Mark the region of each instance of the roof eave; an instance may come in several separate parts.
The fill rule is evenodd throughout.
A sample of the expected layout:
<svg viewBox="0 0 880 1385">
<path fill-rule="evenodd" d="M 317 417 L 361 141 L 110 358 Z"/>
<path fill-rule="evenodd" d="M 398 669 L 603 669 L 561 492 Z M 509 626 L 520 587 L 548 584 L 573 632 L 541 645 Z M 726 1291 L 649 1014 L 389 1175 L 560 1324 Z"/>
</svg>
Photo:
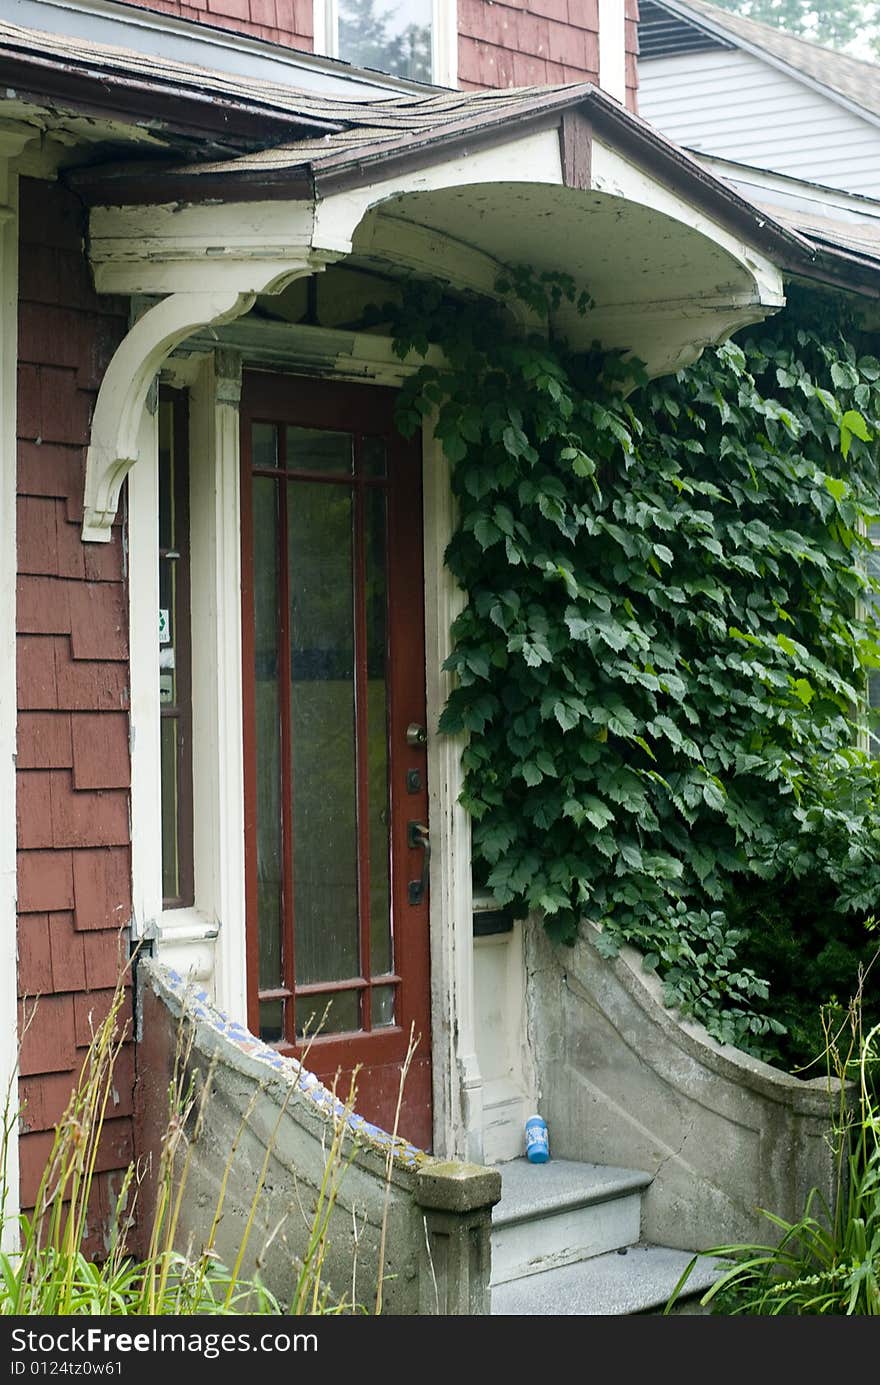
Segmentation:
<svg viewBox="0 0 880 1385">
<path fill-rule="evenodd" d="M 291 112 L 252 100 L 232 99 L 216 91 L 202 90 L 145 74 L 136 77 L 129 71 L 87 70 L 73 62 L 65 63 L 38 53 L 16 53 L 0 50 L 0 88 L 37 108 L 51 101 L 71 112 L 192 138 L 205 137 L 242 151 L 265 147 L 266 143 L 318 135 L 340 129 L 339 123 Z"/>
<path fill-rule="evenodd" d="M 234 159 L 226 167 L 207 172 L 195 167 L 147 171 L 144 165 L 85 169 L 68 176 L 78 192 L 90 205 L 131 206 L 184 199 L 193 202 L 298 199 L 313 195 L 322 197 L 393 176 L 398 171 L 447 159 L 450 155 L 509 141 L 512 135 L 561 126 L 568 113 L 575 111 L 618 152 L 713 218 L 721 221 L 774 259 L 810 261 L 815 250 L 807 239 L 758 209 L 658 131 L 589 83 L 540 93 L 516 111 L 487 116 L 483 111 L 435 132 L 427 132 L 303 159 L 300 163 L 273 169 L 237 169 Z"/>
</svg>

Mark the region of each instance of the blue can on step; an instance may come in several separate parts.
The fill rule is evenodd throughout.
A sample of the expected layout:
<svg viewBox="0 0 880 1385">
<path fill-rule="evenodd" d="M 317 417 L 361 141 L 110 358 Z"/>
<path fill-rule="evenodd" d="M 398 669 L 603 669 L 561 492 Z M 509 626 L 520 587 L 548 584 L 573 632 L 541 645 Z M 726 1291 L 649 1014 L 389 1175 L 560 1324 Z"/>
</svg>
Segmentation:
<svg viewBox="0 0 880 1385">
<path fill-rule="evenodd" d="M 549 1161 L 549 1135 L 546 1121 L 539 1115 L 533 1115 L 525 1123 L 525 1148 L 526 1156 L 529 1162 L 541 1164 Z"/>
</svg>

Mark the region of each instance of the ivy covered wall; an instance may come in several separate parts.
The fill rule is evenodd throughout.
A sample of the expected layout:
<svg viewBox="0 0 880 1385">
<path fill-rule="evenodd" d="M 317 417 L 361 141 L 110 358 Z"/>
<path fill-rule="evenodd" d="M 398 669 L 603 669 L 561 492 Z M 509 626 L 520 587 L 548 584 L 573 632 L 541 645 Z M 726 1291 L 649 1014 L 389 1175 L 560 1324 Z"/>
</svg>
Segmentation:
<svg viewBox="0 0 880 1385">
<path fill-rule="evenodd" d="M 476 866 L 500 902 L 539 913 L 560 944 L 573 943 L 584 916 L 600 922 L 607 950 L 632 941 L 663 978 L 668 1004 L 705 1023 L 713 1036 L 793 1069 L 821 1051 L 820 1004 L 849 999 L 878 942 L 872 922 L 880 883 L 880 770 L 865 748 L 866 679 L 880 664 L 880 632 L 872 616 L 868 528 L 880 515 L 880 364 L 844 300 L 791 285 L 788 307 L 772 320 L 713 351 L 677 377 L 636 385 L 615 357 L 573 354 L 550 334 L 528 341 L 511 333 L 503 311 L 448 301 L 433 287 L 414 289 L 403 309 L 385 305 L 401 353 L 441 343 L 450 369 L 422 368 L 401 393 L 399 426 L 412 433 L 427 410 L 438 409 L 437 431 L 452 465 L 461 521 L 446 558 L 470 600 L 454 628 L 455 687 L 441 721 L 443 731 L 468 731 L 464 801 L 472 816 Z M 562 275 L 537 280 L 522 271 L 505 286 L 545 312 L 577 291 Z"/>
</svg>

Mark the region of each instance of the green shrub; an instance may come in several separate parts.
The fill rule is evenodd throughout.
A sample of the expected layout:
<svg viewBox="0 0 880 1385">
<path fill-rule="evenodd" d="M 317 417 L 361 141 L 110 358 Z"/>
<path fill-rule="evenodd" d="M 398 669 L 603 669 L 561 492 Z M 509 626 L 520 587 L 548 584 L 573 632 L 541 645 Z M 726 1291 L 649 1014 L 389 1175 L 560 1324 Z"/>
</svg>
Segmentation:
<svg viewBox="0 0 880 1385">
<path fill-rule="evenodd" d="M 413 433 L 429 415 L 451 465 L 459 521 L 445 559 L 469 599 L 453 628 L 455 682 L 440 729 L 466 735 L 464 804 L 472 816 L 475 860 L 500 904 L 540 915 L 553 938 L 571 944 L 586 916 L 601 926 L 600 943 L 609 955 L 631 942 L 663 980 L 667 1004 L 704 1023 L 714 1037 L 790 1068 L 816 1057 L 815 1014 L 872 950 L 869 922 L 880 894 L 880 768 L 863 747 L 866 682 L 880 660 L 866 529 L 880 517 L 880 365 L 836 301 L 792 288 L 788 309 L 672 377 L 630 387 L 639 369 L 599 352 L 574 353 L 551 332 L 524 339 L 493 306 L 450 301 L 434 286 L 420 287 L 401 308 L 387 304 L 374 315 L 391 322 L 400 355 L 439 343 L 449 366 L 423 366 L 402 388 L 398 413 L 401 429 Z M 549 318 L 561 302 L 589 310 L 565 276 L 521 273 L 500 286 Z M 804 963 L 790 987 L 787 968 L 793 939 Z"/>
</svg>

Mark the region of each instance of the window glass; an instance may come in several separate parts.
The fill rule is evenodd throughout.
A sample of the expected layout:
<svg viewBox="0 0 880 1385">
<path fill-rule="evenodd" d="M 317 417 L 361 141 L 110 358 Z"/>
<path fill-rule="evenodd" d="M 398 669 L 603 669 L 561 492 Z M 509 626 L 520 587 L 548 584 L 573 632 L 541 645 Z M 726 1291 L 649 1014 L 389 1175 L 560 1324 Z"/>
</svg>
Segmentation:
<svg viewBox="0 0 880 1385">
<path fill-rule="evenodd" d="M 355 66 L 376 69 L 403 77 L 430 82 L 432 75 L 432 48 L 431 39 L 433 0 L 338 0 L 338 55 Z"/>
<path fill-rule="evenodd" d="M 178 393 L 163 391 L 160 395 L 159 414 L 159 587 L 158 642 L 160 726 L 162 875 L 164 907 L 179 907 L 193 903 L 190 646 L 188 474 L 186 400 Z"/>
<path fill-rule="evenodd" d="M 250 574 L 253 617 L 254 856 L 256 895 L 250 906 L 257 933 L 260 1036 L 270 1042 L 292 1042 L 319 1029 L 326 1036 L 394 1025 L 399 999 L 392 914 L 390 829 L 391 769 L 389 750 L 389 456 L 382 436 L 253 421 L 249 440 L 251 552 Z"/>
</svg>

